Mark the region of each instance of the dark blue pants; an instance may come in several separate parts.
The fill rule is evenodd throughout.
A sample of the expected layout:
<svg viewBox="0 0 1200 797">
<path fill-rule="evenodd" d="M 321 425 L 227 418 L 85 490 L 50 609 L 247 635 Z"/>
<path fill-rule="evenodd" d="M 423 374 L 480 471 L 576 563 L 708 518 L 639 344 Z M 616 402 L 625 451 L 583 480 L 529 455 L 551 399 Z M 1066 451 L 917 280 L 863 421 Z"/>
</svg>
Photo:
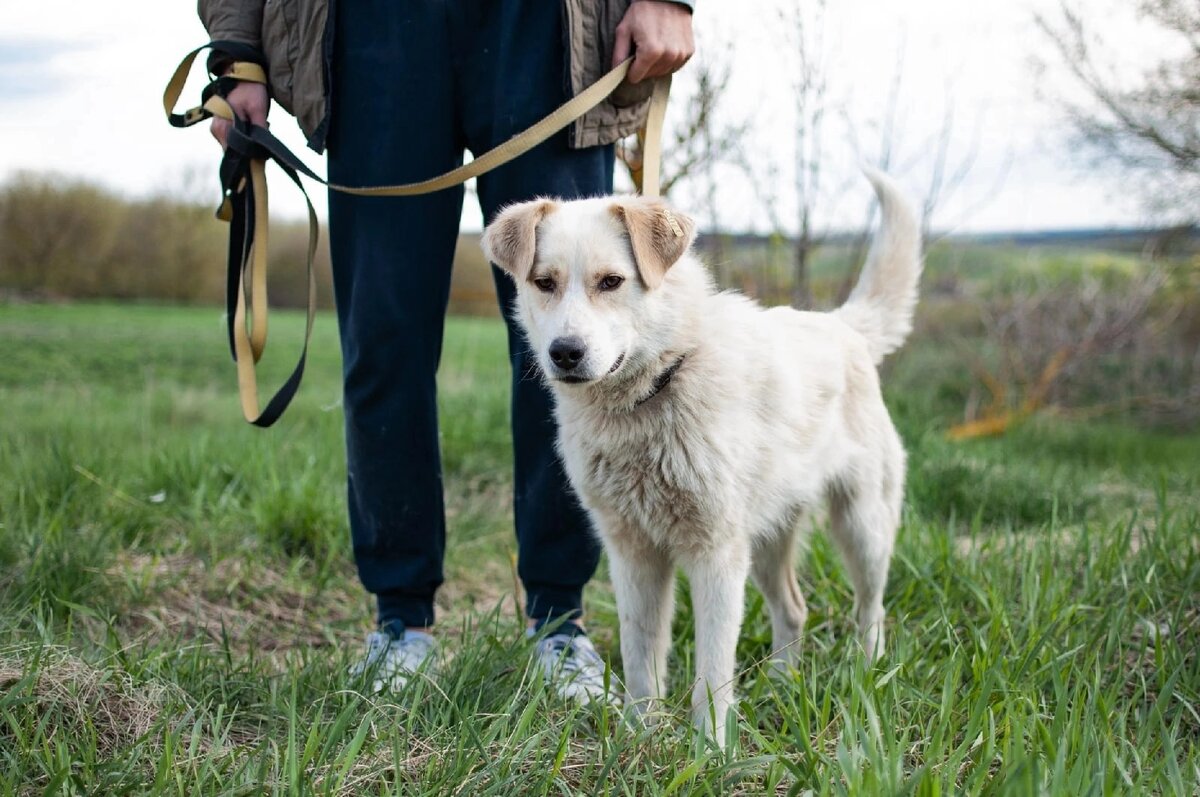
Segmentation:
<svg viewBox="0 0 1200 797">
<path fill-rule="evenodd" d="M 361 198 L 330 192 L 329 221 L 336 299 L 343 354 L 349 512 L 355 559 L 362 584 L 378 597 L 379 622 L 421 626 L 434 622 L 433 595 L 442 582 L 445 530 L 435 391 L 452 262 L 464 194 L 461 187 L 412 198 Z M 354 186 L 422 180 L 461 164 L 465 148 L 477 154 L 501 143 L 560 104 L 567 97 L 560 2 L 551 0 L 338 0 L 333 34 L 329 179 Z M 527 593 L 526 614 L 538 620 L 580 612 L 582 588 L 594 572 L 600 553 L 555 453 L 551 398 L 538 379 L 528 377 L 533 361 L 509 313 L 514 291 L 509 278 L 494 269 L 498 296 L 506 317 L 512 373 L 512 428 L 515 454 L 514 499 L 520 575 Z M 478 192 L 486 222 L 504 205 L 544 194 L 570 198 L 612 192 L 613 147 L 569 150 L 564 132 L 513 162 L 478 179 Z"/>
</svg>

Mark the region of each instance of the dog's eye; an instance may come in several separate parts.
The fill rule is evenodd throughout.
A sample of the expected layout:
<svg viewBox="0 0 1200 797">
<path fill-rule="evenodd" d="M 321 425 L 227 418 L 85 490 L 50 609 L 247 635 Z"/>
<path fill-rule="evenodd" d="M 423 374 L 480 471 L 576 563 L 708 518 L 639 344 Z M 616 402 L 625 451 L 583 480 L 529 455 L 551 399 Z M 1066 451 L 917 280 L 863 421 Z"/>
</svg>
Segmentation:
<svg viewBox="0 0 1200 797">
<path fill-rule="evenodd" d="M 541 291 L 545 293 L 553 292 L 555 286 L 554 279 L 547 277 L 542 277 L 533 280 L 534 285 Z"/>
<path fill-rule="evenodd" d="M 624 277 L 614 274 L 603 277 L 598 284 L 599 289 L 603 291 L 610 291 L 615 289 L 621 285 L 624 281 Z"/>
</svg>

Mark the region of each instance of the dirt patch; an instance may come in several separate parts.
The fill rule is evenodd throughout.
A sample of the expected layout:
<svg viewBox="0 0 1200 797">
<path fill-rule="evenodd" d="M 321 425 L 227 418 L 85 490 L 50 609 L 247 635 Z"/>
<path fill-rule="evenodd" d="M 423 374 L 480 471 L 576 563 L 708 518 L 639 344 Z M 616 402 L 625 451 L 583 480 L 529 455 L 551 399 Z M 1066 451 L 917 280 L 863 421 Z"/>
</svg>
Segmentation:
<svg viewBox="0 0 1200 797">
<path fill-rule="evenodd" d="M 118 633 L 129 639 L 203 637 L 241 653 L 253 650 L 281 660 L 288 651 L 361 642 L 363 618 L 370 618 L 369 607 L 363 594 L 353 594 L 338 583 L 318 589 L 313 578 L 281 572 L 247 557 L 229 558 L 212 564 L 186 555 L 163 556 L 123 553 L 108 572 L 131 586 L 135 598 L 116 623 Z"/>
</svg>

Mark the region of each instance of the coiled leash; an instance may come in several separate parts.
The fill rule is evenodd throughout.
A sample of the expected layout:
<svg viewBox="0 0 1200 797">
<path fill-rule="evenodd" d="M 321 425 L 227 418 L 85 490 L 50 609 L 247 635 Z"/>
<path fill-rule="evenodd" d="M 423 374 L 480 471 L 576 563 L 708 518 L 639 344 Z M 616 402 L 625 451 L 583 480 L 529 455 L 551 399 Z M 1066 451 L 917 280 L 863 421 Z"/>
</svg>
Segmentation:
<svg viewBox="0 0 1200 797">
<path fill-rule="evenodd" d="M 224 97 L 243 80 L 267 85 L 266 70 L 254 48 L 235 42 L 213 41 L 186 54 L 164 90 L 163 103 L 169 124 L 185 128 L 216 116 L 232 123 L 220 169 L 223 198 L 216 217 L 230 223 L 226 298 L 229 344 L 237 369 L 242 412 L 248 422 L 259 427 L 270 427 L 290 404 L 301 382 L 316 311 L 316 285 L 313 267 L 318 237 L 318 219 L 300 174 L 339 192 L 363 196 L 408 196 L 431 193 L 454 186 L 503 165 L 558 133 L 607 98 L 624 79 L 633 58 L 628 59 L 532 126 L 466 164 L 426 180 L 399 185 L 356 187 L 332 184 L 318 176 L 268 130 L 238 117 Z M 265 350 L 267 334 L 268 208 L 265 165 L 273 160 L 305 197 L 309 222 L 307 257 L 308 304 L 304 342 L 300 357 L 290 376 L 260 411 L 255 365 Z M 661 137 L 670 84 L 670 76 L 658 79 L 651 98 L 644 136 L 642 191 L 645 196 L 659 196 Z M 236 59 L 222 76 L 211 75 L 199 105 L 179 114 L 174 110 L 197 56 L 209 47 Z"/>
</svg>

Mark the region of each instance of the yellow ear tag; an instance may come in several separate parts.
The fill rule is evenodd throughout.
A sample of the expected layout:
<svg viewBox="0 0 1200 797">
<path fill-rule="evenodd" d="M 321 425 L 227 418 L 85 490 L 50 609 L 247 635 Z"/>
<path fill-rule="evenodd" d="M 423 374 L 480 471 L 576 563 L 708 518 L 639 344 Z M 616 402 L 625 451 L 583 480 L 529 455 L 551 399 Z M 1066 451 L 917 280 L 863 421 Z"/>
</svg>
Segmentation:
<svg viewBox="0 0 1200 797">
<path fill-rule="evenodd" d="M 673 214 L 668 210 L 664 209 L 662 211 L 669 226 L 676 237 L 683 237 L 684 235 L 683 231 Z"/>
</svg>

